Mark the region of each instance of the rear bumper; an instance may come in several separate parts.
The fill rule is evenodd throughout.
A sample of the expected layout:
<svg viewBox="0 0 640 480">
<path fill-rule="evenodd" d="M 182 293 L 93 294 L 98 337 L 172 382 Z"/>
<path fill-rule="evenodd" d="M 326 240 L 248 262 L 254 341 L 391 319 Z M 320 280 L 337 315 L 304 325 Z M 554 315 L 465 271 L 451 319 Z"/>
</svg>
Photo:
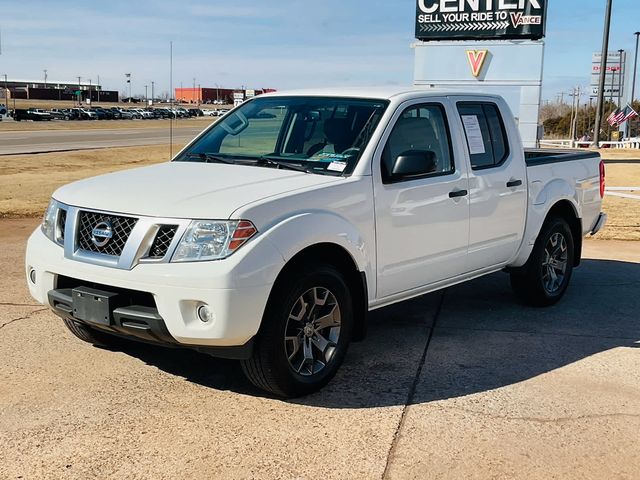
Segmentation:
<svg viewBox="0 0 640 480">
<path fill-rule="evenodd" d="M 54 307 L 50 293 L 58 296 L 66 294 L 58 290 L 85 286 L 114 292 L 125 289 L 145 295 L 151 299 L 141 305 L 155 309 L 156 320 L 147 318 L 149 325 L 156 324 L 161 327 L 147 326 L 144 332 L 133 329 L 131 325 L 120 322 L 114 316 L 112 325 L 93 326 L 116 333 L 162 343 L 172 343 L 188 347 L 240 347 L 246 345 L 258 332 L 272 284 L 285 261 L 269 241 L 256 242 L 224 261 L 211 262 L 140 264 L 129 271 L 76 261 L 65 257 L 63 248 L 46 238 L 38 227 L 28 241 L 26 256 L 27 283 L 32 296 L 41 303 L 51 306 L 58 315 L 68 318 L 74 318 L 70 312 Z M 213 318 L 205 323 L 198 318 L 197 308 L 206 304 L 213 312 Z M 135 306 L 134 302 L 125 305 L 125 307 Z M 67 284 L 61 284 L 61 279 L 66 279 Z M 149 333 L 153 338 L 145 338 Z"/>
<path fill-rule="evenodd" d="M 607 219 L 607 214 L 601 212 L 598 217 L 590 233 L 592 236 L 596 234 L 605 226 Z"/>
</svg>

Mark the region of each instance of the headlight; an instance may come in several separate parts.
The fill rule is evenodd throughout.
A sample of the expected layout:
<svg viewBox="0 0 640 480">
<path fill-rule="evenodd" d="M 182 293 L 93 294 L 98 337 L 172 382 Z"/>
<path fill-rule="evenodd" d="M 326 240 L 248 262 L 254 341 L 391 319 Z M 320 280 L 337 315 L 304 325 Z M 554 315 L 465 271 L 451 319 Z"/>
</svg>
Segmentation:
<svg viewBox="0 0 640 480">
<path fill-rule="evenodd" d="M 172 258 L 171 262 L 201 261 L 222 259 L 227 257 L 239 248 L 258 232 L 250 221 L 227 221 L 205 220 L 194 220 L 189 226 L 182 238 Z"/>
<path fill-rule="evenodd" d="M 44 235 L 52 241 L 56 242 L 56 221 L 58 209 L 58 203 L 53 199 L 51 199 L 47 208 L 45 212 L 41 228 Z"/>
</svg>

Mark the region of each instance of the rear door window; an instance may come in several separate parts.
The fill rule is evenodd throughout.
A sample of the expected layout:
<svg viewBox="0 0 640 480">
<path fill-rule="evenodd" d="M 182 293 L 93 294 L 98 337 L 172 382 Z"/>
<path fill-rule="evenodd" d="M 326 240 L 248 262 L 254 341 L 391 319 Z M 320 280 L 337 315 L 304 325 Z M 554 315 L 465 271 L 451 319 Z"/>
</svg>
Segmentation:
<svg viewBox="0 0 640 480">
<path fill-rule="evenodd" d="M 501 165 L 508 157 L 509 149 L 503 121 L 497 106 L 492 103 L 465 103 L 458 103 L 458 109 L 464 128 L 471 161 L 472 169 L 479 169 L 489 168 Z"/>
</svg>

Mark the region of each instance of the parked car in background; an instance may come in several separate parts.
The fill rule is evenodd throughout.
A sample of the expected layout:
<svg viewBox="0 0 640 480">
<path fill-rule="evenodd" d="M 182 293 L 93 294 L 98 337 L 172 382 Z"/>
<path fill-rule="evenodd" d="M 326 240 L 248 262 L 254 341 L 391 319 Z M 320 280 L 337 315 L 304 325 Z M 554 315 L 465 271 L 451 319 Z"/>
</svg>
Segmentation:
<svg viewBox="0 0 640 480">
<path fill-rule="evenodd" d="M 213 109 L 204 109 L 202 110 L 203 116 L 217 116 L 217 111 Z"/>
<path fill-rule="evenodd" d="M 48 112 L 42 110 L 36 109 L 15 109 L 13 113 L 13 117 L 15 121 L 29 120 L 36 121 L 49 121 L 53 119 L 53 116 Z"/>
<path fill-rule="evenodd" d="M 135 118 L 135 114 L 134 113 L 130 111 L 125 109 L 119 108 L 118 110 L 121 119 L 133 119 Z"/>
<path fill-rule="evenodd" d="M 70 111 L 67 109 L 60 109 L 54 108 L 49 111 L 49 113 L 53 119 L 60 120 L 70 120 L 73 118 Z"/>
<path fill-rule="evenodd" d="M 196 117 L 203 116 L 203 111 L 199 108 L 190 108 L 189 110 L 188 108 L 188 113 L 189 117 Z"/>
</svg>

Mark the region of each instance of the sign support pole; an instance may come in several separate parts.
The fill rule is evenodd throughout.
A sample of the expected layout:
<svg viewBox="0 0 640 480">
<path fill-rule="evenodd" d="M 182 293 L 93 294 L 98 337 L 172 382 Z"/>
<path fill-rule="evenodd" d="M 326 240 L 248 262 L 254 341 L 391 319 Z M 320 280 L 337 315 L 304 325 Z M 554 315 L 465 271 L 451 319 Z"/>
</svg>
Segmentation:
<svg viewBox="0 0 640 480">
<path fill-rule="evenodd" d="M 607 0 L 602 48 L 598 97 L 596 109 L 594 132 L 593 143 L 592 147 L 599 149 L 600 135 L 600 129 L 603 111 L 606 66 L 608 53 L 611 17 L 612 5 L 612 0 Z"/>
</svg>

